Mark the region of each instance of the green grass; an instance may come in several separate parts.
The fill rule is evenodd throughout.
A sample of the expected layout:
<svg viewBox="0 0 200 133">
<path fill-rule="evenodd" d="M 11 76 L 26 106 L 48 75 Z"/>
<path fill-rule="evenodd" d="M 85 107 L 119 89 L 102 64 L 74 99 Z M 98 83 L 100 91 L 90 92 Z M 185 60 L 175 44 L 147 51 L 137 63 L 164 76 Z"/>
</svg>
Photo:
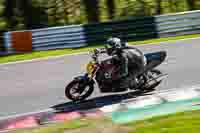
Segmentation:
<svg viewBox="0 0 200 133">
<path fill-rule="evenodd" d="M 111 133 L 109 132 L 116 133 L 199 133 L 200 129 L 200 110 L 195 110 L 197 111 L 191 111 L 173 114 L 168 115 L 164 116 L 155 117 L 148 119 L 140 121 L 133 122 L 125 124 L 120 124 L 122 125 L 112 123 L 110 120 L 106 119 L 85 119 L 77 120 L 70 122 L 66 122 L 55 124 L 50 124 L 50 125 L 33 128 L 25 129 L 20 129 L 13 131 L 7 132 L 10 133 L 84 133 L 101 133 Z"/>
<path fill-rule="evenodd" d="M 105 130 L 101 128 L 106 128 L 110 130 L 113 124 L 110 120 L 102 118 L 103 119 L 84 119 L 76 120 L 68 122 L 63 122 L 56 124 L 51 124 L 33 128 L 19 129 L 17 129 L 12 131 L 6 132 L 9 133 L 70 133 L 76 129 L 77 131 L 72 133 L 96 133 L 97 130 Z M 97 133 L 99 133 L 98 131 Z"/>
<path fill-rule="evenodd" d="M 195 38 L 200 37 L 200 34 L 194 34 L 192 35 L 187 35 L 172 37 L 168 37 L 155 39 L 151 39 L 147 40 L 134 42 L 131 42 L 129 43 L 134 45 L 135 44 L 143 44 L 156 43 L 168 41 L 172 41 L 184 39 Z"/>
<path fill-rule="evenodd" d="M 55 50 L 45 51 L 40 51 L 28 53 L 15 55 L 11 55 L 2 57 L 0 57 L 0 63 L 4 63 L 18 61 L 34 59 L 38 58 L 42 58 L 46 57 L 62 55 L 76 53 L 85 52 L 93 49 L 96 48 L 103 47 L 100 45 L 96 45 L 94 46 L 81 48 L 71 49 L 72 48 L 66 49 Z M 200 37 L 200 34 L 195 34 L 193 35 L 189 35 L 173 37 L 161 38 L 157 39 L 153 39 L 142 41 L 129 42 L 131 45 L 140 44 L 157 43 L 165 41 L 177 40 L 182 39 Z"/>
<path fill-rule="evenodd" d="M 127 124 L 127 126 L 131 127 L 135 132 L 136 133 L 199 133 L 200 131 L 200 110 L 196 110 L 198 111 L 184 112 L 175 114 L 164 116 L 159 117 L 155 117 L 151 119 L 135 122 Z"/>
</svg>

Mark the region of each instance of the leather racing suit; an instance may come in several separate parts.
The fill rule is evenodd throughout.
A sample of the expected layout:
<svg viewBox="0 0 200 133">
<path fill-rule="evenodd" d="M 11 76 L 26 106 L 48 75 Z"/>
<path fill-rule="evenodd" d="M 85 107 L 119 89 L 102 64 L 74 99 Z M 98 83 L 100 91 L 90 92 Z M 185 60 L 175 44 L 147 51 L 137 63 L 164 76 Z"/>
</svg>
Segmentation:
<svg viewBox="0 0 200 133">
<path fill-rule="evenodd" d="M 132 88 L 136 87 L 137 83 L 137 76 L 143 71 L 146 64 L 146 59 L 142 52 L 138 49 L 134 47 L 129 46 L 125 46 L 119 49 L 115 49 L 110 56 L 112 56 L 113 64 L 117 66 L 118 66 L 117 75 L 113 80 L 114 88 L 120 89 L 131 88 Z M 103 53 L 105 52 L 100 52 Z"/>
</svg>

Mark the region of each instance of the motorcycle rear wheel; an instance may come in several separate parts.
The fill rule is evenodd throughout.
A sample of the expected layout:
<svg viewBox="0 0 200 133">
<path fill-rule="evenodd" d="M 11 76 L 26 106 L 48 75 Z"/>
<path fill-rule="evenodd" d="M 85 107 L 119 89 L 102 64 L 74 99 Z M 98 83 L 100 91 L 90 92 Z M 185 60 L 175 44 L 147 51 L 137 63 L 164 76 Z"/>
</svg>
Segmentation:
<svg viewBox="0 0 200 133">
<path fill-rule="evenodd" d="M 91 84 L 84 85 L 79 85 L 82 84 L 78 81 L 72 80 L 74 81 L 72 81 L 66 86 L 65 91 L 65 96 L 69 99 L 73 101 L 80 101 L 84 100 L 91 95 L 94 89 L 94 86 Z M 75 93 L 79 94 L 76 97 Z M 79 87 L 81 86 L 81 88 Z"/>
<path fill-rule="evenodd" d="M 147 78 L 146 83 L 144 86 L 145 91 L 147 89 L 153 89 L 159 85 L 162 81 L 163 80 L 157 80 L 157 76 L 158 77 L 163 74 L 162 73 L 160 70 L 156 69 L 154 69 L 150 70 L 147 74 Z"/>
</svg>

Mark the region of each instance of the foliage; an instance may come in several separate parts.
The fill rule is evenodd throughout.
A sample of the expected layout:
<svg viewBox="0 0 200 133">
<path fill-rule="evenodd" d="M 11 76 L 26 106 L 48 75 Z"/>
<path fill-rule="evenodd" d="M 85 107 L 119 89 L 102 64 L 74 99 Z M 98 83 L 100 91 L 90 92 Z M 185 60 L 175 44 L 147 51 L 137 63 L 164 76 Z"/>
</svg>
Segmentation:
<svg viewBox="0 0 200 133">
<path fill-rule="evenodd" d="M 1 28 L 5 30 L 32 29 L 36 28 L 40 28 L 50 26 L 59 26 L 73 24 L 77 24 L 92 23 L 109 21 L 114 20 L 118 20 L 125 19 L 136 16 L 149 16 L 162 14 L 179 12 L 192 10 L 196 10 L 200 9 L 200 0 L 19 0 L 0 0 L 0 16 Z"/>
</svg>

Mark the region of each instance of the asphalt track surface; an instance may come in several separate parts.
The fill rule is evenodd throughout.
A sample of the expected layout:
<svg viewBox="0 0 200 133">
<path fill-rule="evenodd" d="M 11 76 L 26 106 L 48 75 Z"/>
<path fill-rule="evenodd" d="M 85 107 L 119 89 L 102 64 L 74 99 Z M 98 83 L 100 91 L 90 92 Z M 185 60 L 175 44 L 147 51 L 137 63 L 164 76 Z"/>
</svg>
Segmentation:
<svg viewBox="0 0 200 133">
<path fill-rule="evenodd" d="M 56 105 L 63 103 L 68 102 L 64 95 L 64 89 L 67 83 L 75 76 L 84 73 L 84 65 L 88 62 L 90 58 L 86 53 L 81 55 L 71 55 L 53 59 L 44 60 L 29 62 L 14 64 L 0 65 L 0 117 L 36 111 L 45 109 L 50 107 Z M 163 50 L 166 50 L 168 54 L 166 61 L 161 65 L 158 68 L 169 75 L 160 85 L 157 89 L 160 90 L 171 89 L 175 89 L 181 87 L 193 85 L 200 84 L 200 39 L 192 39 L 188 40 L 172 42 L 167 42 L 159 44 L 151 45 L 146 45 L 136 46 L 140 49 L 145 53 Z M 101 96 L 98 90 L 96 89 L 92 96 L 92 97 Z"/>
</svg>

